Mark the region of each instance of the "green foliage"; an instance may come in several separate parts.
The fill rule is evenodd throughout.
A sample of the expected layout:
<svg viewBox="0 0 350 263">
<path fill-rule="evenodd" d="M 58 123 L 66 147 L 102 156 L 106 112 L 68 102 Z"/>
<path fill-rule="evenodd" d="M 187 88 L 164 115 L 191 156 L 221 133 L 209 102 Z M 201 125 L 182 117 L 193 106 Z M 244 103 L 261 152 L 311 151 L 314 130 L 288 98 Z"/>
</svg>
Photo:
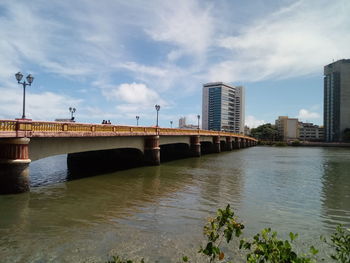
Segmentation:
<svg viewBox="0 0 350 263">
<path fill-rule="evenodd" d="M 296 140 L 292 142 L 291 145 L 293 146 L 297 146 L 301 145 L 301 142 L 298 140 Z"/>
<path fill-rule="evenodd" d="M 247 263 L 311 263 L 316 262 L 315 258 L 319 251 L 315 247 L 311 246 L 307 254 L 298 254 L 293 248 L 293 244 L 299 234 L 289 233 L 289 240 L 283 240 L 278 238 L 277 233 L 267 228 L 255 235 L 250 239 L 243 239 L 239 240 L 239 245 L 238 249 L 245 254 Z M 245 225 L 237 222 L 232 209 L 228 204 L 225 209 L 218 209 L 215 217 L 209 219 L 207 224 L 204 227 L 204 234 L 206 238 L 205 245 L 200 247 L 198 253 L 204 257 L 207 262 L 225 262 L 225 255 L 221 246 L 222 241 L 228 244 L 232 241 L 234 237 L 239 238 Z M 333 260 L 342 263 L 350 263 L 350 229 L 346 229 L 342 226 L 338 226 L 335 233 L 331 236 L 330 240 L 323 238 L 326 243 L 332 247 L 334 251 L 330 256 Z M 130 260 L 121 258 L 117 256 L 106 262 L 109 263 L 138 263 Z M 188 256 L 183 256 L 181 262 L 192 262 Z M 139 263 L 144 263 L 143 258 Z"/>
<path fill-rule="evenodd" d="M 210 218 L 208 223 L 204 226 L 204 234 L 207 239 L 207 244 L 203 247 L 200 248 L 199 252 L 209 257 L 210 262 L 214 262 L 216 259 L 223 260 L 225 256 L 223 252 L 220 247 L 222 240 L 225 240 L 227 244 L 232 240 L 233 236 L 239 237 L 242 233 L 242 229 L 244 229 L 244 225 L 236 221 L 233 210 L 231 210 L 230 205 L 227 205 L 225 209 L 218 209 L 216 217 Z"/>
<path fill-rule="evenodd" d="M 335 233 L 331 235 L 330 241 L 324 239 L 325 242 L 332 247 L 334 251 L 331 255 L 332 259 L 342 263 L 349 263 L 350 261 L 350 229 L 347 229 L 340 225 L 341 226 L 337 226 L 336 231 Z"/>
<path fill-rule="evenodd" d="M 261 231 L 261 234 L 256 234 L 251 242 L 243 240 L 240 241 L 239 249 L 245 249 L 249 251 L 246 258 L 248 263 L 261 263 L 265 262 L 276 263 L 306 263 L 317 262 L 311 257 L 319 252 L 313 247 L 310 248 L 310 252 L 312 256 L 300 256 L 293 250 L 292 245 L 293 241 L 297 238 L 298 235 L 291 232 L 289 235 L 290 241 L 286 240 L 282 240 L 277 238 L 277 232 L 272 232 L 270 228 L 268 228 Z"/>
<path fill-rule="evenodd" d="M 251 136 L 260 140 L 273 141 L 278 140 L 279 138 L 278 132 L 275 126 L 269 123 L 258 126 L 259 127 L 255 128 L 251 129 Z"/>
<path fill-rule="evenodd" d="M 288 146 L 286 142 L 276 142 L 274 145 L 274 146 L 283 147 Z"/>
</svg>

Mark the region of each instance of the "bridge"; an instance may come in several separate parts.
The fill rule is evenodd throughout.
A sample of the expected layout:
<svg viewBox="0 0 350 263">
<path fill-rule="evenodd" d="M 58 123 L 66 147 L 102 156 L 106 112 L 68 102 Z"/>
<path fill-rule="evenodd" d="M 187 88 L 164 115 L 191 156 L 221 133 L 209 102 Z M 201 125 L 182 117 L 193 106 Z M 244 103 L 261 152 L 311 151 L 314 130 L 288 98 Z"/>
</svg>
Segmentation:
<svg viewBox="0 0 350 263">
<path fill-rule="evenodd" d="M 68 154 L 68 167 L 77 168 L 96 162 L 95 165 L 99 165 L 101 161 L 113 163 L 115 158 L 119 158 L 124 154 L 130 156 L 130 152 L 137 153 L 144 165 L 159 165 L 163 157 L 170 153 L 184 157 L 199 157 L 204 153 L 216 153 L 254 146 L 257 144 L 257 140 L 247 136 L 228 132 L 203 130 L 192 130 L 171 128 L 128 126 L 124 126 L 105 124 L 95 124 L 64 122 L 57 122 L 35 121 L 24 119 L 16 120 L 0 120 L 0 194 L 8 194 L 29 191 L 29 162 L 52 156 L 62 154 Z M 116 155 L 117 151 L 122 154 Z"/>
</svg>

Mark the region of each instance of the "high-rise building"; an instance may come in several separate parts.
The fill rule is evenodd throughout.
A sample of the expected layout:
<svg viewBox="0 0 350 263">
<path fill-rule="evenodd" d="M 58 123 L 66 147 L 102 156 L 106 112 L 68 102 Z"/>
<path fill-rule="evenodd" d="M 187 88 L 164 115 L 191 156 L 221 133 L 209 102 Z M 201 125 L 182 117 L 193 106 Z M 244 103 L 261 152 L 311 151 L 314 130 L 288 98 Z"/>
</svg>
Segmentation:
<svg viewBox="0 0 350 263">
<path fill-rule="evenodd" d="M 324 67 L 324 131 L 325 141 L 332 142 L 342 141 L 345 128 L 350 128 L 350 59 L 341 59 Z"/>
<path fill-rule="evenodd" d="M 298 130 L 298 126 L 299 122 L 297 118 L 290 118 L 287 116 L 279 116 L 277 120 L 275 122 L 276 127 L 278 131 L 278 135 L 280 136 L 282 140 L 286 141 L 290 140 L 294 140 L 298 138 L 299 136 Z"/>
<path fill-rule="evenodd" d="M 244 87 L 240 86 L 233 86 L 220 82 L 215 82 L 213 83 L 208 83 L 203 85 L 202 104 L 202 128 L 208 130 L 227 131 L 244 134 L 245 114 L 245 96 Z"/>
</svg>

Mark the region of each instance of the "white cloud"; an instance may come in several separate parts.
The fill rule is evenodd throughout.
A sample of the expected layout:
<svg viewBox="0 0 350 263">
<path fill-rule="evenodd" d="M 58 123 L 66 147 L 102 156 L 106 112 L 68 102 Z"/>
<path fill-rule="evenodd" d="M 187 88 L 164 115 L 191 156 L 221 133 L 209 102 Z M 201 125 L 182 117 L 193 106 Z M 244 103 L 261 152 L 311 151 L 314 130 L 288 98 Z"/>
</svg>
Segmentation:
<svg viewBox="0 0 350 263">
<path fill-rule="evenodd" d="M 36 120 L 50 120 L 52 121 L 56 118 L 68 118 L 70 115 L 68 108 L 71 106 L 77 107 L 81 104 L 82 100 L 72 98 L 51 92 L 37 93 L 33 93 L 27 90 L 26 95 L 26 118 L 32 118 Z M 0 118 L 11 119 L 16 118 L 20 118 L 22 115 L 22 105 L 23 99 L 22 94 L 23 90 L 17 87 L 12 87 L 14 88 L 8 89 L 0 88 Z"/>
<path fill-rule="evenodd" d="M 245 121 L 245 125 L 249 127 L 250 128 L 255 128 L 261 125 L 267 123 L 263 120 L 259 120 L 254 117 L 255 116 L 249 115 L 247 117 L 246 115 Z"/>
<path fill-rule="evenodd" d="M 165 104 L 163 100 L 160 97 L 157 92 L 149 88 L 145 84 L 139 83 L 124 83 L 114 88 L 108 88 L 102 89 L 103 95 L 108 99 L 118 100 L 127 104 L 133 104 L 143 106 L 147 106 L 157 104 Z"/>
<path fill-rule="evenodd" d="M 143 74 L 150 75 L 153 77 L 155 76 L 160 77 L 164 77 L 169 73 L 166 69 L 157 67 L 148 66 L 139 64 L 135 62 L 125 62 L 125 63 L 117 65 L 116 64 L 116 68 L 123 68 L 138 74 Z"/>
<path fill-rule="evenodd" d="M 212 36 L 214 29 L 214 22 L 211 16 L 209 8 L 206 8 L 199 4 L 199 2 L 194 0 L 183 0 L 175 2 L 167 1 L 160 1 L 158 8 L 154 11 L 155 20 L 146 31 L 154 40 L 166 42 L 177 47 L 169 53 L 169 60 L 177 60 L 183 54 L 190 54 L 194 53 L 198 55 L 204 55 L 211 43 Z"/>
<path fill-rule="evenodd" d="M 334 58 L 341 58 L 350 56 L 350 51 L 347 47 L 350 40 L 349 30 L 350 18 L 347 10 L 350 10 L 350 2 L 345 0 L 332 1 L 331 5 L 328 1 L 311 0 L 302 0 L 281 10 L 243 29 L 240 34 L 232 36 L 225 34 L 217 43 L 225 52 L 227 59 L 213 65 L 209 71 L 209 79 L 219 79 L 225 81 L 235 81 L 239 80 L 250 81 L 272 78 L 284 78 L 311 74 L 322 70 L 322 66 L 328 63 Z"/>
<path fill-rule="evenodd" d="M 321 117 L 319 113 L 315 112 L 311 112 L 311 111 L 305 109 L 301 109 L 300 111 L 299 109 L 299 114 L 297 116 L 298 119 L 302 120 L 307 121 L 307 120 L 320 119 L 320 117 Z"/>
</svg>

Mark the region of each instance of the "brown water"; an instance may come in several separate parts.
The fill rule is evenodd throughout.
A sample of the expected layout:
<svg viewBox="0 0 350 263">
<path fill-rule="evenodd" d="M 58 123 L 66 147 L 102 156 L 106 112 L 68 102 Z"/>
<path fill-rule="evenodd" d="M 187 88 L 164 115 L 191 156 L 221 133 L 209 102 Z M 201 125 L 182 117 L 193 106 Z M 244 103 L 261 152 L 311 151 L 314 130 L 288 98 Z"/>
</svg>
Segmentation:
<svg viewBox="0 0 350 263">
<path fill-rule="evenodd" d="M 299 148 L 255 147 L 236 151 L 168 162 L 158 167 L 145 167 L 71 181 L 64 181 L 67 175 L 65 156 L 59 156 L 31 163 L 31 175 L 32 185 L 31 192 L 18 195 L 0 196 L 0 262 L 103 262 L 110 255 L 121 255 L 133 258 L 144 257 L 151 262 L 176 262 L 183 253 L 195 254 L 202 240 L 202 228 L 208 216 L 212 215 L 218 208 L 230 203 L 246 226 L 246 235 L 250 235 L 265 227 L 272 227 L 281 233 L 298 232 L 304 245 L 317 244 L 321 234 L 328 235 L 339 222 L 350 227 L 350 149 L 334 148 Z"/>
</svg>

